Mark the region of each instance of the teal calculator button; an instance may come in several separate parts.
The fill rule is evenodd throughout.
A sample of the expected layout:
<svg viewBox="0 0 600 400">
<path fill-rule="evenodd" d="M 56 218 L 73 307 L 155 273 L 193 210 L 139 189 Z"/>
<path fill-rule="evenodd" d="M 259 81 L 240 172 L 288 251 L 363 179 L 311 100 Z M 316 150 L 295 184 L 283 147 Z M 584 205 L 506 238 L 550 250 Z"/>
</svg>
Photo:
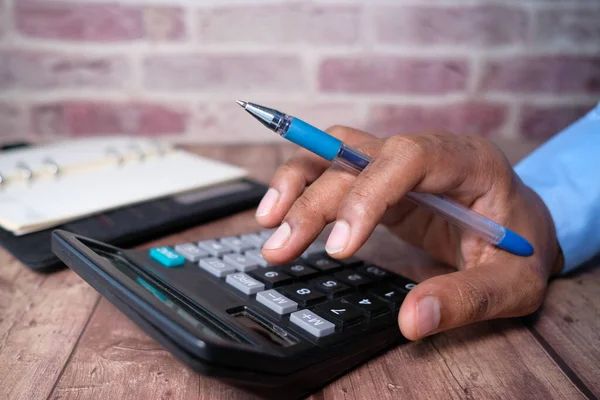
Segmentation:
<svg viewBox="0 0 600 400">
<path fill-rule="evenodd" d="M 168 268 L 182 266 L 185 262 L 185 258 L 176 252 L 172 249 L 168 247 L 161 247 L 150 249 L 149 256 L 164 266 Z"/>
</svg>

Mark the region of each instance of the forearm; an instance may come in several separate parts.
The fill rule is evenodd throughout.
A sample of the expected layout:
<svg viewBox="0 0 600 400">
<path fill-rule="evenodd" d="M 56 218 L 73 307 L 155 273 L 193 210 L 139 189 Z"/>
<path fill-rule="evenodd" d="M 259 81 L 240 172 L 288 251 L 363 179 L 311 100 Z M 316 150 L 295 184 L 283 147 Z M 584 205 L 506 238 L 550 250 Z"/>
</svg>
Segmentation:
<svg viewBox="0 0 600 400">
<path fill-rule="evenodd" d="M 563 273 L 574 269 L 587 261 L 600 251 L 600 104 L 584 117 L 564 130 L 520 162 L 514 169 L 525 184 L 532 188 L 543 200 L 549 209 L 555 224 L 558 240 L 564 254 L 565 262 Z"/>
</svg>

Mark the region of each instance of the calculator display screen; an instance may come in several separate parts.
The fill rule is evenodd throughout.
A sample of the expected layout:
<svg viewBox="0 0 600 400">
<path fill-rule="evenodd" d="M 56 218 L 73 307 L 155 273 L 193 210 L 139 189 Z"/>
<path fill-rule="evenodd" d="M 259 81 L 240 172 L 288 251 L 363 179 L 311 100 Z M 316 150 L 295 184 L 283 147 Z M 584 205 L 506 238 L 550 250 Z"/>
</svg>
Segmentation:
<svg viewBox="0 0 600 400">
<path fill-rule="evenodd" d="M 119 254 L 109 249 L 96 248 L 88 244 L 94 251 L 97 255 L 108 261 L 117 269 L 138 285 L 147 291 L 169 308 L 195 330 L 200 332 L 205 337 L 221 338 L 241 343 L 248 342 L 216 321 L 210 319 L 210 317 L 197 308 L 186 304 L 175 296 L 169 293 L 169 291 L 158 282 L 154 281 L 152 277 L 145 273 Z"/>
</svg>

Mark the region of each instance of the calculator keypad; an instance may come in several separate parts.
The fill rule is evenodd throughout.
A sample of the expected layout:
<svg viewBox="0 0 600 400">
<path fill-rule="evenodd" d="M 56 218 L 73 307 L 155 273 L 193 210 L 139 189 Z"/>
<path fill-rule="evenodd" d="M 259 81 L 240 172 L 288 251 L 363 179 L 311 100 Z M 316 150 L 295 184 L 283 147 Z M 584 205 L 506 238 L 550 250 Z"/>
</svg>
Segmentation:
<svg viewBox="0 0 600 400">
<path fill-rule="evenodd" d="M 246 251 L 244 254 L 247 258 L 252 260 L 262 267 L 266 267 L 269 265 L 262 255 L 261 251 L 259 250 L 249 250 L 251 251 Z"/>
<path fill-rule="evenodd" d="M 215 257 L 220 257 L 225 254 L 233 252 L 233 249 L 227 245 L 223 243 L 219 242 L 215 240 L 209 240 L 203 241 L 198 243 L 198 247 L 206 251 Z"/>
<path fill-rule="evenodd" d="M 301 283 L 284 287 L 283 289 L 286 294 L 291 298 L 298 302 L 301 306 L 305 307 L 313 305 L 321 301 L 326 299 L 326 295 L 318 291 L 310 285 L 308 285 L 305 283 Z"/>
<path fill-rule="evenodd" d="M 331 276 L 324 276 L 313 281 L 314 285 L 318 288 L 318 290 L 326 294 L 329 298 L 333 298 L 340 297 L 345 294 L 351 291 L 351 288 L 343 283 L 336 279 Z"/>
<path fill-rule="evenodd" d="M 236 271 L 235 267 L 226 263 L 222 260 L 214 257 L 209 257 L 211 258 L 202 259 L 199 264 L 200 267 L 213 275 L 217 277 L 223 277 L 227 275 Z"/>
<path fill-rule="evenodd" d="M 261 268 L 250 273 L 250 275 L 265 284 L 266 288 L 271 288 L 280 286 L 288 284 L 292 282 L 293 278 L 281 271 L 275 267 L 270 267 L 268 268 Z"/>
<path fill-rule="evenodd" d="M 312 255 L 305 258 L 305 263 L 308 265 L 321 271 L 331 271 L 340 269 L 343 266 L 338 262 L 330 258 L 326 253 L 318 253 Z"/>
<path fill-rule="evenodd" d="M 276 320 L 289 319 L 290 325 L 314 337 L 319 338 L 368 323 L 373 319 L 381 319 L 393 313 L 397 313 L 406 295 L 417 284 L 372 264 L 366 264 L 355 256 L 340 261 L 329 257 L 322 242 L 314 242 L 297 261 L 281 266 L 270 265 L 262 256 L 261 247 L 274 230 L 202 241 L 196 244 L 186 243 L 175 246 L 174 255 L 196 263 L 201 269 L 222 280 L 224 285 L 239 294 L 247 296 L 248 307 L 262 308 L 263 312 L 278 316 Z M 156 254 L 158 250 L 152 249 L 151 254 Z"/>
<path fill-rule="evenodd" d="M 223 258 L 224 262 L 235 267 L 238 271 L 245 272 L 251 271 L 258 268 L 259 264 L 254 260 L 249 258 L 244 255 L 240 254 L 233 253 L 231 254 L 226 254 Z"/>
<path fill-rule="evenodd" d="M 284 272 L 296 278 L 306 278 L 313 277 L 319 274 L 319 271 L 316 270 L 301 263 L 295 263 L 280 267 Z"/>
<path fill-rule="evenodd" d="M 386 303 L 378 299 L 373 295 L 361 293 L 356 293 L 358 294 L 351 295 L 344 298 L 343 301 L 355 307 L 360 310 L 371 318 L 384 313 L 388 312 L 388 307 Z"/>
<path fill-rule="evenodd" d="M 333 276 L 342 282 L 350 286 L 359 288 L 368 285 L 373 281 L 370 278 L 353 270 L 350 269 L 337 273 Z"/>
<path fill-rule="evenodd" d="M 259 292 L 256 297 L 256 300 L 270 309 L 276 312 L 277 314 L 282 315 L 290 313 L 296 311 L 298 307 L 298 304 L 292 300 L 281 294 L 275 290 L 272 289 L 267 291 Z"/>
<path fill-rule="evenodd" d="M 238 273 L 230 274 L 226 276 L 226 282 L 243 293 L 249 295 L 257 293 L 264 290 L 265 286 L 264 284 L 254 279 L 243 272 Z"/>
<path fill-rule="evenodd" d="M 333 300 L 318 305 L 317 310 L 325 315 L 325 317 L 341 328 L 345 328 L 358 323 L 363 320 L 363 314 L 357 309 L 339 300 Z"/>
<path fill-rule="evenodd" d="M 188 260 L 192 262 L 196 262 L 203 258 L 210 256 L 207 251 L 200 248 L 191 243 L 186 243 L 175 246 L 175 251 L 180 254 Z"/>
<path fill-rule="evenodd" d="M 322 317 L 308 310 L 301 310 L 290 314 L 290 322 L 298 326 L 312 335 L 318 337 L 323 337 L 334 333 L 335 329 L 335 325 Z"/>
</svg>

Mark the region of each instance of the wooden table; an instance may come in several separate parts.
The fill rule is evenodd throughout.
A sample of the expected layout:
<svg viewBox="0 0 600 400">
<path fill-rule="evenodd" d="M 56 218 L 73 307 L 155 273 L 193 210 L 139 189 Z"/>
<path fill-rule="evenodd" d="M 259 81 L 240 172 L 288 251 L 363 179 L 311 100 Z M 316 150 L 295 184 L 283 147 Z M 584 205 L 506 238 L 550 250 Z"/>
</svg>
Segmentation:
<svg viewBox="0 0 600 400">
<path fill-rule="evenodd" d="M 589 267 L 570 277 L 553 281 L 541 310 L 528 318 L 484 322 L 397 347 L 351 372 L 311 397 L 315 399 L 429 398 L 433 399 L 460 398 L 560 399 L 593 398 L 600 395 L 600 268 Z M 248 394 L 214 380 L 197 375 L 164 350 L 70 270 L 47 275 L 32 273 L 0 248 L 0 399 L 209 399 L 216 398 L 239 399 L 251 398 Z M 360 254 L 418 281 L 448 271 L 447 267 L 434 264 L 425 255 L 394 238 L 379 228 Z M 277 165 L 292 152 L 291 148 L 274 145 L 257 145 L 238 147 L 203 147 L 199 153 L 248 167 L 255 179 L 268 182 Z M 258 228 L 251 210 L 150 243 L 145 248 L 250 231 Z M 527 153 L 532 147 L 501 143 L 513 161 Z"/>
</svg>

